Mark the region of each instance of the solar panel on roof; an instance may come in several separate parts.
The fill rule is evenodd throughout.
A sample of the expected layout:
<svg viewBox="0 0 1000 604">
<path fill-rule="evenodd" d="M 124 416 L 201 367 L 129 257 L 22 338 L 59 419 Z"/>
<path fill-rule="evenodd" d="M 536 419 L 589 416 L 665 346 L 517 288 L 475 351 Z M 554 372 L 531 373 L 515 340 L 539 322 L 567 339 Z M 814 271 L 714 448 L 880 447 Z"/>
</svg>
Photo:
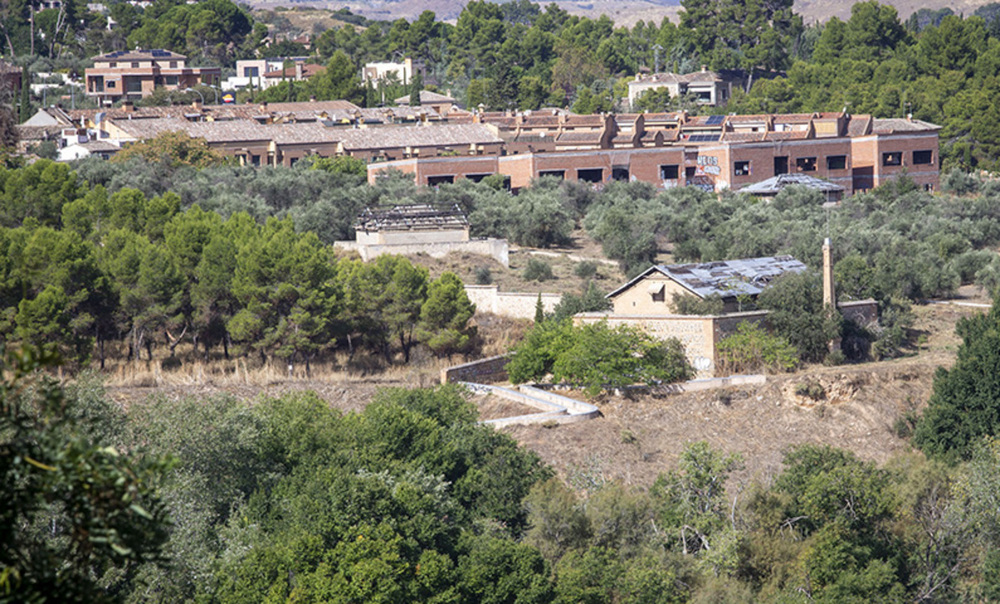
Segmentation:
<svg viewBox="0 0 1000 604">
<path fill-rule="evenodd" d="M 719 125 L 723 123 L 725 116 L 721 115 L 714 115 L 710 116 L 709 115 L 706 125 Z"/>
<path fill-rule="evenodd" d="M 691 134 L 688 140 L 691 142 L 714 142 L 719 140 L 719 134 Z"/>
</svg>

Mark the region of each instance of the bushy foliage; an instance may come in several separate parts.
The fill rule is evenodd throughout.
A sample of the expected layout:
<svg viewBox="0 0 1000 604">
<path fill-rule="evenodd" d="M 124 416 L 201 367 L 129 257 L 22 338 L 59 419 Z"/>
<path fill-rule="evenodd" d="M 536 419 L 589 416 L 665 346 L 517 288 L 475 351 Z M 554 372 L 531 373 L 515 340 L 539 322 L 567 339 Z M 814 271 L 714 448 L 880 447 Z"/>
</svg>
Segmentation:
<svg viewBox="0 0 1000 604">
<path fill-rule="evenodd" d="M 842 330 L 841 319 L 838 310 L 823 308 L 821 278 L 818 273 L 790 273 L 780 277 L 761 293 L 757 300 L 760 307 L 769 310 L 768 321 L 775 333 L 795 348 L 804 361 L 821 361 L 828 352 L 828 342 L 841 336 Z"/>
<path fill-rule="evenodd" d="M 179 131 L 160 134 L 149 140 L 135 143 L 115 154 L 110 161 L 121 163 L 128 162 L 135 158 L 151 163 L 162 162 L 173 168 L 184 166 L 203 168 L 221 165 L 226 162 L 227 158 L 217 151 L 211 148 L 205 140 L 193 138 Z"/>
<path fill-rule="evenodd" d="M 711 294 L 705 297 L 701 297 L 690 294 L 674 294 L 671 303 L 671 309 L 675 314 L 686 315 L 718 315 L 723 313 L 725 308 L 725 303 L 720 294 Z"/>
<path fill-rule="evenodd" d="M 554 274 L 550 264 L 542 260 L 531 257 L 528 260 L 523 271 L 523 278 L 530 281 L 544 281 L 554 279 Z"/>
<path fill-rule="evenodd" d="M 556 321 L 561 321 L 570 318 L 576 314 L 586 312 L 600 312 L 609 310 L 611 306 L 605 295 L 591 280 L 585 284 L 582 296 L 565 292 L 554 309 L 552 318 Z"/>
<path fill-rule="evenodd" d="M 963 341 L 959 349 L 955 365 L 950 369 L 939 368 L 934 380 L 934 390 L 927 407 L 915 430 L 914 441 L 927 455 L 940 459 L 955 461 L 969 458 L 977 442 L 985 436 L 995 436 L 1000 425 L 997 413 L 1000 390 L 998 369 L 1000 365 L 1000 307 L 996 303 L 987 315 L 961 319 L 956 328 Z"/>
<path fill-rule="evenodd" d="M 594 395 L 604 390 L 639 383 L 670 382 L 683 380 L 693 374 L 678 340 L 659 341 L 634 328 L 626 326 L 611 327 L 603 322 L 574 327 L 568 322 L 546 321 L 536 325 L 513 351 L 513 358 L 506 368 L 513 383 L 544 379 L 551 372 L 554 381 L 570 383 Z"/>
<path fill-rule="evenodd" d="M 770 334 L 758 324 L 746 321 L 739 324 L 736 332 L 721 339 L 717 346 L 719 358 L 718 370 L 727 374 L 750 373 L 761 371 L 769 372 L 792 371 L 799 363 L 797 349 L 779 336 Z"/>
</svg>

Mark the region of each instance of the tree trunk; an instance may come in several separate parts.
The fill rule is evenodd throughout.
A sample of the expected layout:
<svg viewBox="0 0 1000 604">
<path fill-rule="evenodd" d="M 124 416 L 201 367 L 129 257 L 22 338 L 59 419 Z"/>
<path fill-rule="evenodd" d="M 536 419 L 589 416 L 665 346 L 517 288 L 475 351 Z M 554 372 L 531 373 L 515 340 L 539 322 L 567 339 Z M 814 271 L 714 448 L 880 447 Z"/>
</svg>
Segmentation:
<svg viewBox="0 0 1000 604">
<path fill-rule="evenodd" d="M 230 358 L 229 351 L 230 343 L 230 336 L 228 332 L 227 332 L 224 337 L 222 342 L 224 350 L 224 358 L 228 361 Z"/>
</svg>

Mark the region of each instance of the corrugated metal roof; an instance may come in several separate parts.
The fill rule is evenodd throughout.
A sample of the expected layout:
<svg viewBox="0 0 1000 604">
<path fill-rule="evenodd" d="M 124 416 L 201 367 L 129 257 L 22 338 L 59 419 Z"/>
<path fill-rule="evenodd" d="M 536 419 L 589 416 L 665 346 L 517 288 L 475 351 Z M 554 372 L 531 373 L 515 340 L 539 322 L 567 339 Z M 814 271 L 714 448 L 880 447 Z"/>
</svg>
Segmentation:
<svg viewBox="0 0 1000 604">
<path fill-rule="evenodd" d="M 781 256 L 741 259 L 695 264 L 657 265 L 651 267 L 621 287 L 607 295 L 607 298 L 613 298 L 654 273 L 659 273 L 678 283 L 695 295 L 704 298 L 714 294 L 726 298 L 742 295 L 757 296 L 775 278 L 787 272 L 799 273 L 808 269 L 803 263 L 788 255 Z"/>
<path fill-rule="evenodd" d="M 782 174 L 741 188 L 738 192 L 756 195 L 775 195 L 783 188 L 794 185 L 803 186 L 823 192 L 843 192 L 845 188 L 828 181 L 804 174 Z"/>
</svg>

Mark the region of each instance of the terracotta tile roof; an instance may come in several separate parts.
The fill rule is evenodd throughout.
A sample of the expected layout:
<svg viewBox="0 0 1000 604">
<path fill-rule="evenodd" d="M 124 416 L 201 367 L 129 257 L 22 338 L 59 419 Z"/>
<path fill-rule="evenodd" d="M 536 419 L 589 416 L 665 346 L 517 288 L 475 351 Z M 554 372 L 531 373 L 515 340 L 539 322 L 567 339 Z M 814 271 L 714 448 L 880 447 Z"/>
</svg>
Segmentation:
<svg viewBox="0 0 1000 604">
<path fill-rule="evenodd" d="M 474 144 L 499 144 L 504 141 L 494 134 L 488 126 L 477 124 L 468 124 L 450 125 L 421 126 L 388 126 L 376 128 L 341 130 L 344 150 L 378 149 L 435 146 L 466 146 Z"/>
<path fill-rule="evenodd" d="M 449 96 L 425 90 L 421 90 L 419 94 L 421 104 L 442 103 L 454 103 L 456 99 Z M 396 99 L 395 100 L 396 105 L 409 104 L 410 95 L 406 95 Z"/>
<path fill-rule="evenodd" d="M 45 140 L 61 136 L 62 131 L 66 126 L 60 125 L 32 126 L 16 125 L 15 128 L 21 141 L 40 140 Z"/>
<path fill-rule="evenodd" d="M 582 127 L 603 128 L 605 124 L 605 117 L 598 115 L 570 115 L 565 118 L 564 126 L 569 127 Z"/>
<path fill-rule="evenodd" d="M 801 113 L 797 114 L 775 114 L 773 117 L 775 123 L 809 123 L 815 116 L 815 114 L 809 113 Z"/>
<path fill-rule="evenodd" d="M 724 132 L 720 141 L 725 142 L 738 143 L 745 142 L 757 142 L 765 140 L 765 137 L 767 133 L 762 131 L 762 132 Z"/>
<path fill-rule="evenodd" d="M 872 118 L 870 115 L 863 114 L 851 116 L 847 129 L 847 136 L 852 137 L 863 136 L 871 133 Z"/>
<path fill-rule="evenodd" d="M 766 137 L 762 140 L 769 141 L 798 140 L 809 138 L 810 132 L 809 130 L 793 130 L 789 131 L 771 131 L 764 133 Z"/>
<path fill-rule="evenodd" d="M 580 132 L 565 132 L 558 134 L 555 140 L 559 144 L 600 144 L 603 134 L 601 131 L 582 131 Z"/>
<path fill-rule="evenodd" d="M 872 130 L 874 133 L 881 134 L 900 132 L 935 131 L 940 130 L 940 126 L 916 119 L 896 118 L 875 118 L 873 121 Z"/>
</svg>

